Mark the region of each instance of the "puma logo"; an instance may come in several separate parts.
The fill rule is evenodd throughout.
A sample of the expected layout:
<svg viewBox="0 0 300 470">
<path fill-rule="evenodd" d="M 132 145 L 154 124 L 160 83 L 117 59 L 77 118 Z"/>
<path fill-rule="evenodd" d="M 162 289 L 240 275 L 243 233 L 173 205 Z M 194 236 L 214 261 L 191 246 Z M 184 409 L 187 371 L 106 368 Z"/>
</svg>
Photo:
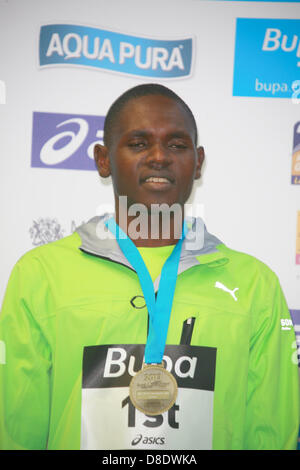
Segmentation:
<svg viewBox="0 0 300 470">
<path fill-rule="evenodd" d="M 229 293 L 233 298 L 236 302 L 238 300 L 235 295 L 235 292 L 240 289 L 238 287 L 232 290 L 231 290 L 218 281 L 216 281 L 215 286 L 217 288 L 224 290 L 224 291 Z"/>
</svg>

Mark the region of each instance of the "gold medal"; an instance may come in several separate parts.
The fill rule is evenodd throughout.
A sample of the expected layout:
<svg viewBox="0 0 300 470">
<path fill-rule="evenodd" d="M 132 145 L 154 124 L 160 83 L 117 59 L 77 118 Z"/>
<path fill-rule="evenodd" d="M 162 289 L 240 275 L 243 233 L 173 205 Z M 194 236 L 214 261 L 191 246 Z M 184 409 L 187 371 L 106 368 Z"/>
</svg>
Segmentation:
<svg viewBox="0 0 300 470">
<path fill-rule="evenodd" d="M 175 402 L 178 390 L 177 382 L 171 373 L 166 370 L 162 364 L 144 364 L 143 368 L 132 378 L 129 389 L 130 398 L 135 408 L 147 415 L 158 415 L 170 409 Z"/>
</svg>

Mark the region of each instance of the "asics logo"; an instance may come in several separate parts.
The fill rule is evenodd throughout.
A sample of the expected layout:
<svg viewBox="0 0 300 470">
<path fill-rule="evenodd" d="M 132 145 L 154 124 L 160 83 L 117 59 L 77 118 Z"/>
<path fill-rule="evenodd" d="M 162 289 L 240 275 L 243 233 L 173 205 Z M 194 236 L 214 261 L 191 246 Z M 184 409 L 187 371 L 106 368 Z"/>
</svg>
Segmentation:
<svg viewBox="0 0 300 470">
<path fill-rule="evenodd" d="M 215 286 L 215 287 L 223 290 L 231 295 L 236 302 L 238 300 L 236 296 L 235 297 L 235 292 L 240 289 L 238 287 L 232 290 L 231 290 L 221 283 L 222 282 L 216 281 Z"/>
</svg>

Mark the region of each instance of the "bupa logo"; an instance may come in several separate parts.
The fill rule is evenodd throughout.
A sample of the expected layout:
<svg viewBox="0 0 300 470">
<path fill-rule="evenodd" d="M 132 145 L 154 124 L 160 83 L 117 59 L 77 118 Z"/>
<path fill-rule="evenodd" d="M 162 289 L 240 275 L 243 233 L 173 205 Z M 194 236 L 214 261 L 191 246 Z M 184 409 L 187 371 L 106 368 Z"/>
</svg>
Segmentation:
<svg viewBox="0 0 300 470">
<path fill-rule="evenodd" d="M 115 72 L 145 77 L 168 78 L 177 78 L 191 76 L 193 51 L 193 38 L 185 38 L 172 40 L 145 38 L 86 26 L 62 24 L 43 25 L 40 30 L 39 56 L 40 66 L 59 65 L 74 65 L 97 68 Z"/>
<path fill-rule="evenodd" d="M 133 376 L 142 368 L 144 356 L 144 345 L 101 345 L 97 346 L 84 347 L 83 373 L 83 388 L 93 388 L 128 387 Z M 166 369 L 173 374 L 177 381 L 179 387 L 210 390 L 214 390 L 214 377 L 216 354 L 216 348 L 185 345 L 166 345 L 163 359 Z M 99 372 L 91 374 L 93 368 Z M 205 368 L 202 366 L 205 362 Z"/>
<path fill-rule="evenodd" d="M 93 154 L 94 145 L 98 143 L 103 144 L 103 136 L 104 116 L 79 115 L 38 112 L 33 112 L 32 154 L 31 165 L 33 167 L 85 170 L 96 170 Z"/>
<path fill-rule="evenodd" d="M 233 96 L 250 96 L 269 97 L 290 98 L 297 99 L 300 88 L 299 84 L 300 62 L 300 20 L 292 19 L 261 19 L 237 18 L 236 25 L 236 34 L 233 91 Z"/>
<path fill-rule="evenodd" d="M 107 354 L 105 364 L 103 375 L 103 379 L 118 378 L 122 376 L 127 372 L 130 376 L 134 376 L 136 372 L 135 369 L 135 365 L 136 357 L 132 354 L 128 354 L 128 351 L 123 347 L 112 347 L 107 350 Z M 184 355 L 175 358 L 175 362 L 169 355 L 164 355 L 163 359 L 169 372 L 173 371 L 174 375 L 178 378 L 194 378 L 198 359 L 196 356 L 192 357 Z"/>
</svg>

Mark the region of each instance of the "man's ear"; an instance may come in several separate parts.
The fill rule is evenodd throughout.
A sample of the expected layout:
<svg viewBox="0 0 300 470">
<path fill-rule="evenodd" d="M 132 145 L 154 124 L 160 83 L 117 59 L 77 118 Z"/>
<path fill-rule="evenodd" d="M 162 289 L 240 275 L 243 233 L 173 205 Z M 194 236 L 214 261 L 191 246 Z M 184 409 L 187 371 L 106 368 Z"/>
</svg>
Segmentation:
<svg viewBox="0 0 300 470">
<path fill-rule="evenodd" d="M 94 157 L 97 168 L 99 173 L 101 177 L 106 178 L 110 176 L 111 175 L 110 168 L 110 164 L 108 155 L 108 151 L 107 147 L 99 144 L 96 144 L 94 148 Z"/>
<path fill-rule="evenodd" d="M 201 170 L 202 166 L 205 156 L 204 148 L 201 146 L 200 145 L 197 149 L 197 159 L 196 166 L 195 179 L 199 179 L 201 176 Z"/>
</svg>

